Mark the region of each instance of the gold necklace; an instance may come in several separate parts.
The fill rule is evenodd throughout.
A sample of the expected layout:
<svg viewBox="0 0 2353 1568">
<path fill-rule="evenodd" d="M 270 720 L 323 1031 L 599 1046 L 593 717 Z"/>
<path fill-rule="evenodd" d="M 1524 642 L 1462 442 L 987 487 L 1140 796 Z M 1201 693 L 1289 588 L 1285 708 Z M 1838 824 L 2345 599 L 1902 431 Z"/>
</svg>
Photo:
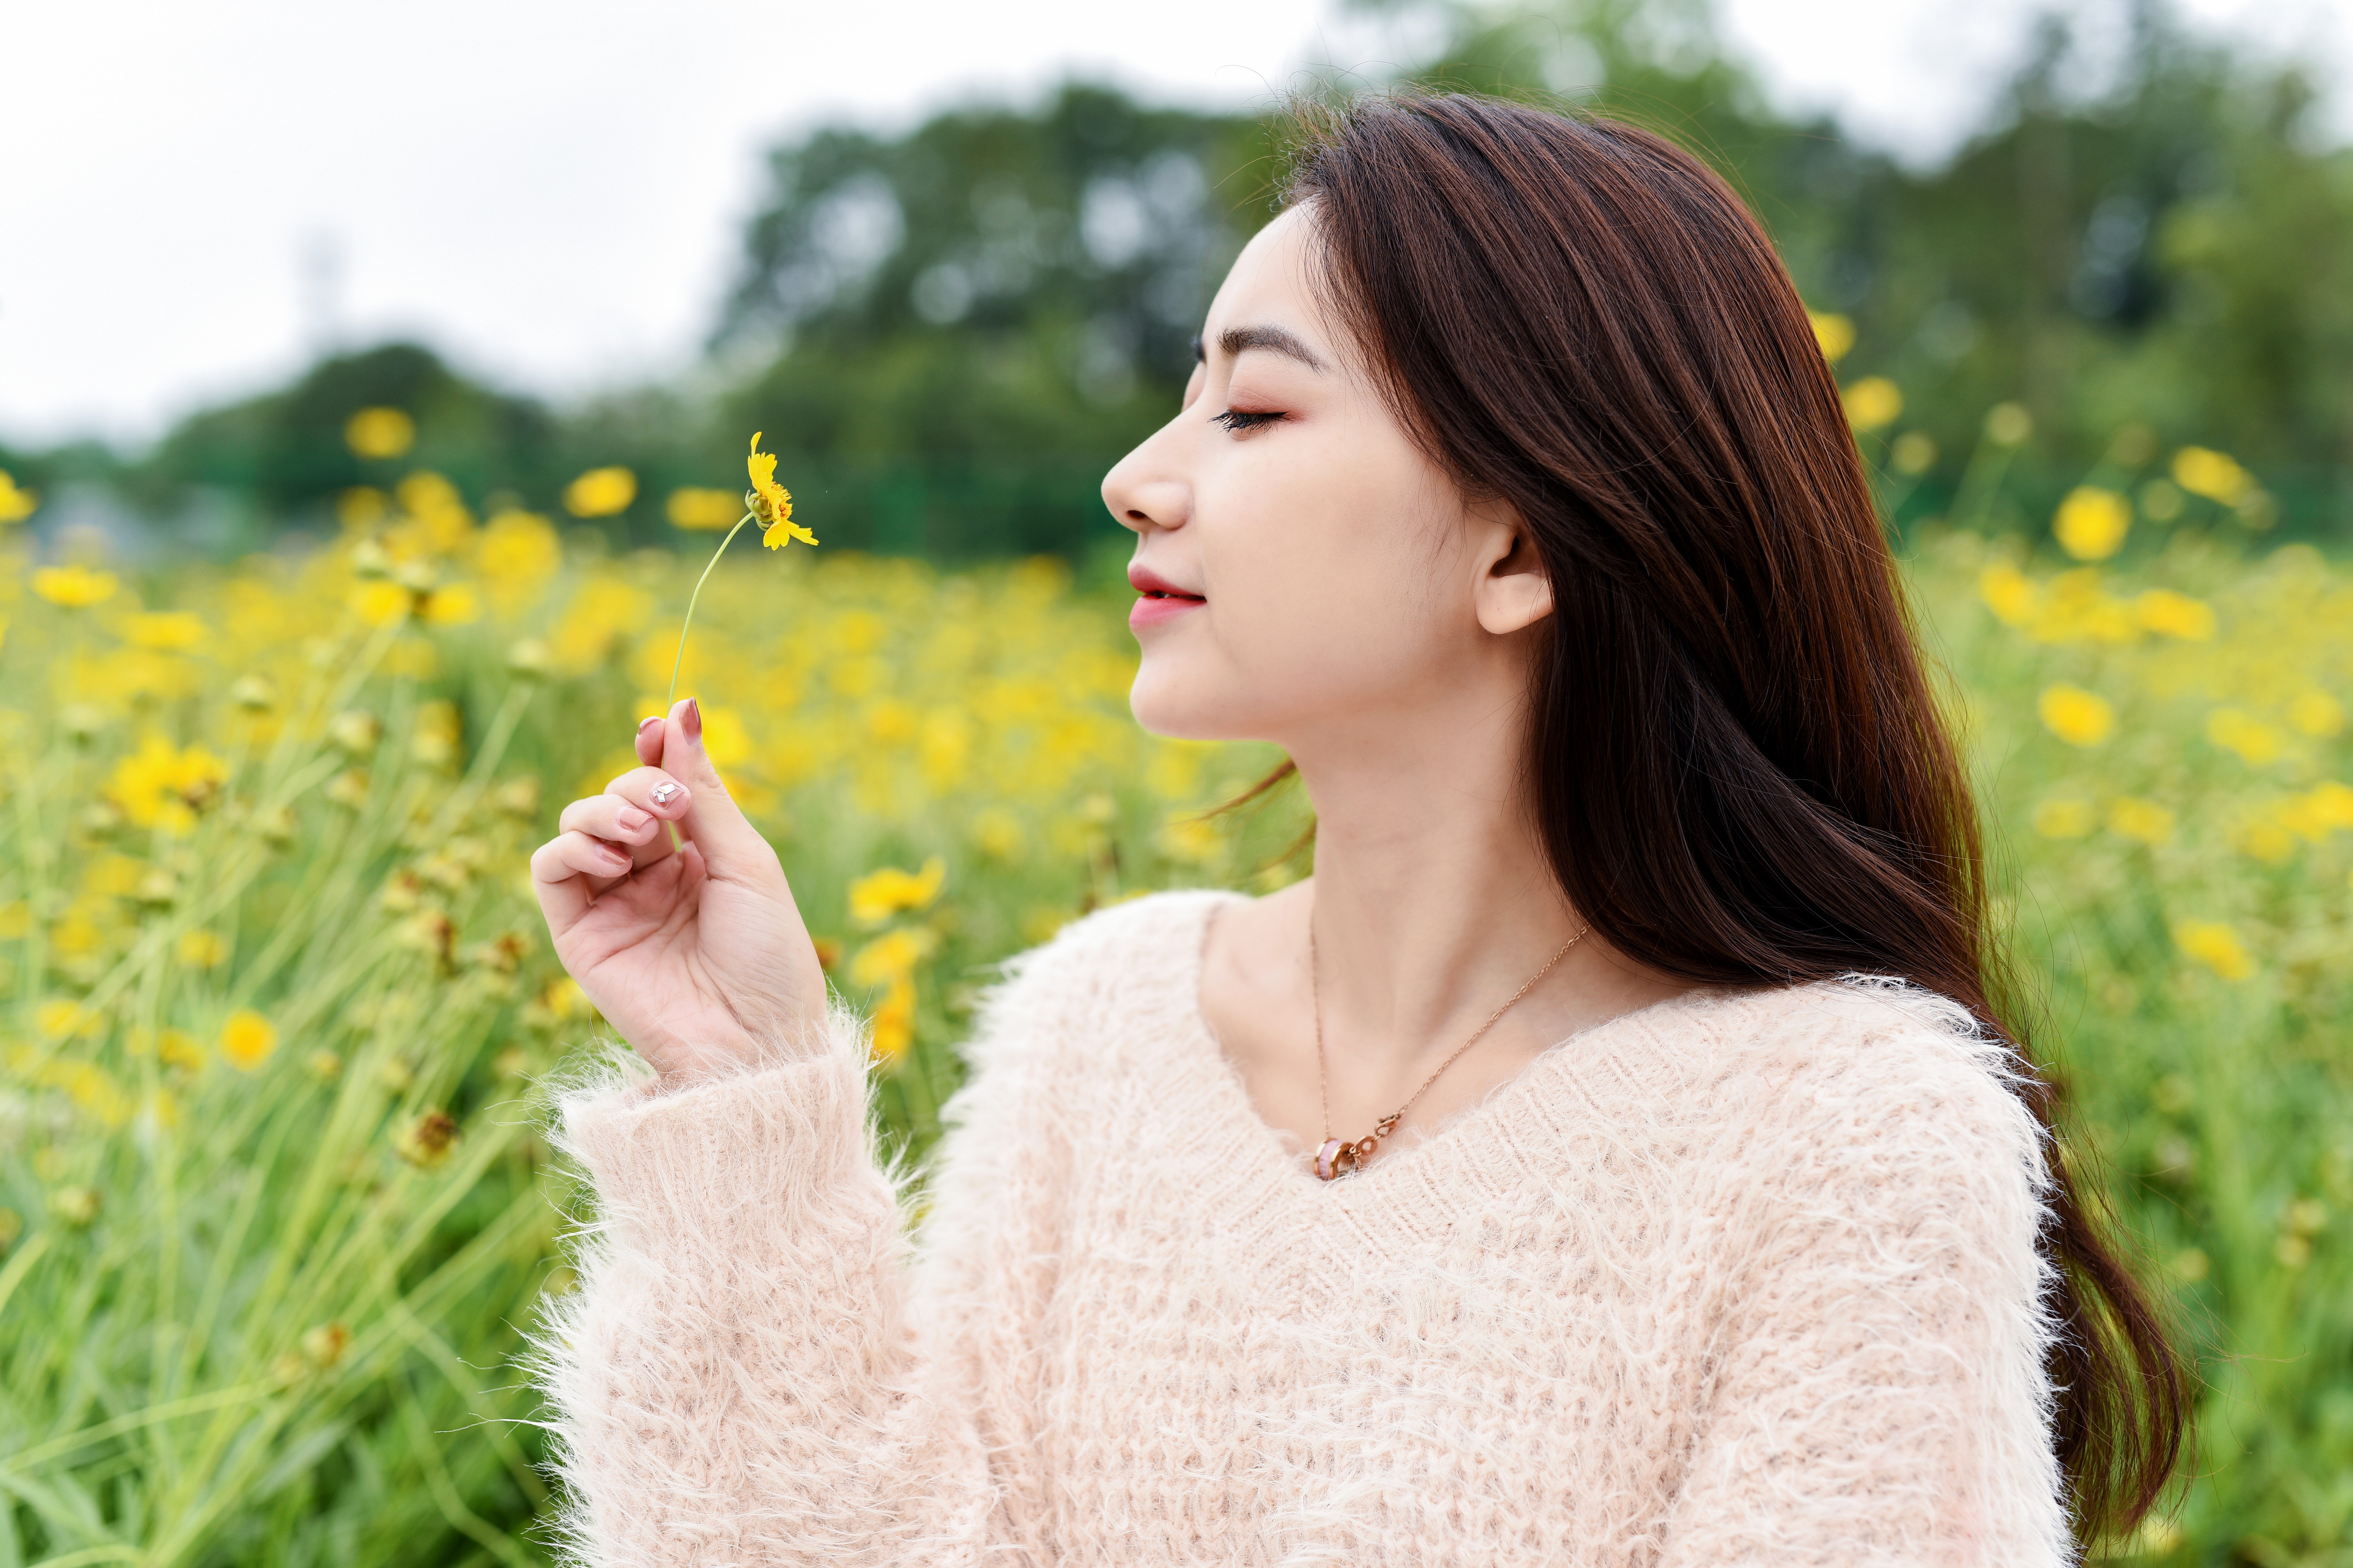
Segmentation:
<svg viewBox="0 0 2353 1568">
<path fill-rule="evenodd" d="M 1314 1014 L 1324 1138 L 1313 1161 L 1317 1177 L 1329 1182 L 1363 1163 L 1377 1149 L 1381 1140 L 1390 1135 L 1408 1109 L 1451 1063 L 1476 1043 L 1511 1007 L 1520 1000 L 1591 930 L 1589 922 L 1571 936 L 1566 943 L 1422 1082 L 1398 1110 L 1378 1121 L 1372 1132 L 1352 1143 L 1331 1136 L 1324 1046 L 1321 1020 L 1319 977 L 1312 911 L 1308 927 L 1312 1009 Z"/>
</svg>

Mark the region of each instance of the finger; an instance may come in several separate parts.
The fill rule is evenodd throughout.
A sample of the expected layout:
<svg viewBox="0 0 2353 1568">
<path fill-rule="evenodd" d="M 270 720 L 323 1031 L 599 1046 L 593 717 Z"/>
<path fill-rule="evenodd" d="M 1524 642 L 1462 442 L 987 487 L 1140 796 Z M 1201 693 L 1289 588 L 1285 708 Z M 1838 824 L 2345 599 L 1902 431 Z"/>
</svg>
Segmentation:
<svg viewBox="0 0 2353 1568">
<path fill-rule="evenodd" d="M 662 715 L 648 715 L 641 721 L 634 739 L 637 754 L 640 762 L 649 766 L 657 766 L 660 763 L 665 730 Z"/>
<path fill-rule="evenodd" d="M 684 783 L 661 768 L 649 766 L 630 770 L 609 780 L 603 798 L 610 799 L 661 820 L 678 821 L 687 815 L 691 804 L 692 793 Z"/>
<path fill-rule="evenodd" d="M 543 845 L 533 854 L 530 863 L 533 886 L 552 934 L 560 937 L 588 910 L 594 901 L 594 891 L 587 879 L 568 864 L 562 852 L 561 837 Z"/>
<path fill-rule="evenodd" d="M 653 812 L 638 805 L 626 792 L 610 788 L 607 794 L 574 801 L 565 808 L 559 818 L 559 831 L 579 831 L 615 843 L 636 847 L 656 839 L 661 818 Z"/>
<path fill-rule="evenodd" d="M 628 874 L 633 862 L 628 847 L 611 843 L 585 832 L 565 831 L 542 848 L 554 850 L 556 863 L 591 879 L 590 894 L 602 892 L 603 885 Z"/>
<path fill-rule="evenodd" d="M 702 718 L 695 699 L 688 698 L 673 706 L 667 719 L 661 750 L 666 773 L 686 786 L 690 796 L 684 816 L 679 819 L 683 832 L 701 846 L 708 874 L 723 879 L 775 867 L 775 852 L 743 815 L 708 756 L 702 744 Z"/>
<path fill-rule="evenodd" d="M 674 853 L 689 837 L 682 824 L 691 808 L 691 791 L 661 769 L 643 766 L 609 780 L 605 795 L 573 803 L 560 826 L 576 827 L 633 849 L 633 863 L 641 868 Z"/>
</svg>

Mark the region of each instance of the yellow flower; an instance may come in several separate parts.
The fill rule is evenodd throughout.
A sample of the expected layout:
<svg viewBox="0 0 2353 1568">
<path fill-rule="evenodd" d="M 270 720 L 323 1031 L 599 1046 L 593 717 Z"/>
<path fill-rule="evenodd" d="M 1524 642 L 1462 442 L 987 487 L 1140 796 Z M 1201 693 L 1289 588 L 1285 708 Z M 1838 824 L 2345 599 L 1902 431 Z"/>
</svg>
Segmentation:
<svg viewBox="0 0 2353 1568">
<path fill-rule="evenodd" d="M 2026 624 L 2034 616 L 2041 597 L 2035 584 L 2012 563 L 2000 560 L 1984 568 L 1978 579 L 1979 595 L 1989 610 L 2004 624 L 2015 626 Z"/>
<path fill-rule="evenodd" d="M 1208 863 L 1219 859 L 1227 847 L 1217 823 L 1197 813 L 1183 813 L 1171 816 L 1159 835 L 1160 847 L 1174 859 L 1197 864 Z"/>
<path fill-rule="evenodd" d="M 2273 866 L 2284 865 L 2295 856 L 2296 842 L 2295 836 L 2287 824 L 2275 816 L 2264 816 L 2245 824 L 2233 835 L 2237 847 L 2253 858 Z"/>
<path fill-rule="evenodd" d="M 32 586 L 38 596 L 67 608 L 86 608 L 111 597 L 120 584 L 114 574 L 77 564 L 37 569 L 32 574 Z"/>
<path fill-rule="evenodd" d="M 2092 832 L 2097 819 L 2092 804 L 2080 798 L 2062 796 L 2044 800 L 2037 805 L 2031 816 L 2031 823 L 2038 836 L 2053 839 L 2073 839 L 2084 837 Z"/>
<path fill-rule="evenodd" d="M 159 1031 L 156 1045 L 158 1059 L 166 1066 L 192 1072 L 201 1070 L 208 1060 L 201 1042 L 193 1035 L 185 1030 L 167 1026 Z"/>
<path fill-rule="evenodd" d="M 1935 466 L 1937 456 L 1937 447 L 1934 438 L 1925 432 L 1914 429 L 1899 436 L 1891 446 L 1891 460 L 1897 472 L 1914 476 L 1924 474 Z"/>
<path fill-rule="evenodd" d="M 913 969 L 937 948 L 937 934 L 928 930 L 895 930 L 873 940 L 852 957 L 848 973 L 851 984 L 866 988 L 913 974 Z"/>
<path fill-rule="evenodd" d="M 383 491 L 374 487 L 361 486 L 345 489 L 338 494 L 335 504 L 338 521 L 344 530 L 356 532 L 372 528 L 389 515 L 389 500 Z"/>
<path fill-rule="evenodd" d="M 21 521 L 29 517 L 38 505 L 38 493 L 18 488 L 11 475 L 5 469 L 0 469 L 0 524 Z"/>
<path fill-rule="evenodd" d="M 971 827 L 972 841 L 984 855 L 1001 862 L 1013 862 L 1019 858 L 1026 845 L 1027 837 L 1018 819 L 1002 807 L 989 807 L 976 814 Z"/>
<path fill-rule="evenodd" d="M 228 777 L 227 763 L 197 745 L 180 751 L 160 736 L 150 734 L 142 741 L 140 752 L 118 761 L 104 792 L 133 825 L 184 835 L 195 826 L 195 814 L 215 803 Z"/>
<path fill-rule="evenodd" d="M 2353 830 L 2353 786 L 2329 780 L 2317 785 L 2306 798 L 2306 806 L 2314 821 L 2328 828 Z"/>
<path fill-rule="evenodd" d="M 2252 477 L 2235 461 L 2222 453 L 2197 447 L 2184 447 L 2176 453 L 2170 465 L 2173 480 L 2180 489 L 2228 506 L 2237 506 L 2254 486 Z"/>
<path fill-rule="evenodd" d="M 626 510 L 637 496 L 637 477 L 628 468 L 614 466 L 587 470 L 572 481 L 564 493 L 564 505 L 573 515 L 585 518 L 613 516 Z"/>
<path fill-rule="evenodd" d="M 249 1073 L 258 1069 L 274 1052 L 278 1044 L 278 1031 L 267 1017 L 250 1008 L 240 1008 L 231 1013 L 224 1024 L 219 1047 L 222 1057 L 236 1069 Z"/>
<path fill-rule="evenodd" d="M 207 969 L 216 966 L 227 956 L 228 947 L 225 939 L 216 931 L 202 928 L 194 928 L 183 932 L 175 942 L 175 954 L 180 963 L 190 967 Z"/>
<path fill-rule="evenodd" d="M 2063 682 L 2044 689 L 2038 702 L 2038 712 L 2042 722 L 2053 734 L 2069 744 L 2084 747 L 2094 746 L 2108 738 L 2115 729 L 2116 716 L 2112 706 L 2098 694 Z"/>
<path fill-rule="evenodd" d="M 1820 313 L 1809 311 L 1809 320 L 1820 348 L 1826 361 L 1834 364 L 1852 348 L 1857 333 L 1850 318 L 1839 313 Z"/>
<path fill-rule="evenodd" d="M 203 618 L 192 612 L 140 612 L 128 617 L 121 629 L 125 640 L 132 646 L 154 651 L 184 651 L 203 639 L 206 629 Z"/>
<path fill-rule="evenodd" d="M 2173 935 L 2181 951 L 2228 981 L 2244 980 L 2253 973 L 2254 963 L 2230 926 L 2213 921 L 2185 921 L 2175 923 Z"/>
<path fill-rule="evenodd" d="M 927 930 L 890 931 L 866 945 L 850 962 L 849 975 L 851 984 L 864 988 L 884 984 L 887 989 L 873 1016 L 873 1055 L 893 1061 L 912 1045 L 915 994 L 913 969 L 936 948 L 937 935 Z"/>
<path fill-rule="evenodd" d="M 2168 842 L 2176 830 L 2175 814 L 2167 807 L 2144 799 L 2126 797 L 2116 802 L 2110 812 L 2110 828 L 2119 835 L 2154 846 Z"/>
<path fill-rule="evenodd" d="M 2131 506 L 2122 495 L 2101 487 L 2086 485 L 2075 488 L 2063 500 L 2053 521 L 2053 532 L 2063 549 L 2077 560 L 2094 561 L 2110 558 L 2122 547 L 2131 521 Z"/>
<path fill-rule="evenodd" d="M 2133 614 L 2137 624 L 2145 629 L 2184 640 L 2210 641 L 2215 635 L 2217 625 L 2213 609 L 2202 601 L 2171 590 L 2158 588 L 2145 591 L 2133 601 Z"/>
<path fill-rule="evenodd" d="M 705 754 L 714 766 L 724 769 L 748 761 L 754 753 L 754 743 L 750 731 L 735 709 L 706 704 L 701 709 L 703 726 L 702 744 Z"/>
<path fill-rule="evenodd" d="M 672 526 L 688 531 L 719 531 L 728 529 L 740 519 L 744 510 L 741 496 L 723 489 L 688 487 L 672 490 L 665 510 Z"/>
<path fill-rule="evenodd" d="M 518 510 L 505 510 L 491 517 L 485 527 L 476 555 L 477 568 L 497 598 L 508 606 L 556 571 L 562 563 L 561 547 L 554 531 L 543 516 Z"/>
<path fill-rule="evenodd" d="M 76 1036 L 86 1038 L 97 1037 L 103 1026 L 104 1018 L 102 1014 L 81 1004 L 64 999 L 54 998 L 43 1001 L 36 1009 L 35 1026 L 39 1036 L 50 1039 L 61 1039 Z"/>
<path fill-rule="evenodd" d="M 2263 766 L 2278 760 L 2284 747 L 2284 739 L 2276 729 L 2236 709 L 2226 707 L 2216 710 L 2210 717 L 2205 730 L 2211 742 L 2235 752 L 2250 766 Z"/>
<path fill-rule="evenodd" d="M 1998 445 L 2007 447 L 2019 446 L 2032 435 L 2033 422 L 2031 413 L 2021 405 L 2015 402 L 2003 402 L 1989 409 L 1983 423 L 1987 437 Z"/>
<path fill-rule="evenodd" d="M 2299 732 L 2319 739 L 2332 738 L 2345 728 L 2346 715 L 2343 706 L 2330 693 L 2315 689 L 2299 694 L 2291 703 L 2288 711 L 2289 721 Z"/>
<path fill-rule="evenodd" d="M 886 1061 L 896 1061 L 911 1047 L 916 994 L 911 975 L 893 975 L 882 1000 L 876 1007 L 872 1020 L 871 1054 Z"/>
<path fill-rule="evenodd" d="M 929 907 L 937 898 L 944 885 L 945 868 L 944 860 L 937 855 L 927 859 L 918 874 L 887 866 L 852 882 L 847 894 L 851 920 L 863 927 L 878 925 L 899 912 L 918 910 Z"/>
<path fill-rule="evenodd" d="M 445 699 L 421 703 L 417 710 L 411 750 L 417 760 L 436 767 L 456 761 L 462 738 L 462 721 L 456 704 Z"/>
<path fill-rule="evenodd" d="M 412 447 L 417 430 L 413 418 L 402 409 L 373 405 L 357 411 L 347 420 L 344 430 L 345 444 L 354 455 L 365 459 L 385 460 L 399 458 Z"/>
<path fill-rule="evenodd" d="M 165 1066 L 191 1071 L 200 1070 L 207 1062 L 205 1048 L 195 1037 L 182 1029 L 167 1026 L 157 1032 L 140 1026 L 131 1030 L 126 1042 L 129 1054 L 137 1058 L 153 1054 Z"/>
<path fill-rule="evenodd" d="M 1902 414 L 1904 400 L 1900 389 L 1886 377 L 1872 376 L 1861 380 L 1845 389 L 1843 399 L 1850 423 L 1860 432 L 1876 430 L 1893 423 Z"/>
<path fill-rule="evenodd" d="M 364 624 L 373 627 L 380 627 L 396 624 L 406 618 L 414 605 L 414 595 L 396 582 L 375 580 L 355 584 L 347 603 Z"/>
<path fill-rule="evenodd" d="M 464 583 L 454 583 L 438 587 L 426 596 L 422 607 L 422 616 L 428 623 L 446 626 L 470 624 L 480 616 L 480 600 L 471 585 Z"/>
<path fill-rule="evenodd" d="M 818 542 L 811 531 L 792 522 L 791 494 L 773 479 L 777 457 L 758 451 L 761 434 L 756 431 L 751 442 L 747 470 L 754 490 L 748 499 L 752 512 L 764 528 L 763 547 L 780 550 L 796 539 L 814 546 Z"/>
</svg>

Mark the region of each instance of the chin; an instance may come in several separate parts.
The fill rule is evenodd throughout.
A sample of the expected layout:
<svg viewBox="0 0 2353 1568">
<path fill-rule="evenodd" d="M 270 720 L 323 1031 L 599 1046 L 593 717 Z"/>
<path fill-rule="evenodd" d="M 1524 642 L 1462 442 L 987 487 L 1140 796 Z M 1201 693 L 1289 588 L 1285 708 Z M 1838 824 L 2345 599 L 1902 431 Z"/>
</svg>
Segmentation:
<svg viewBox="0 0 2353 1568">
<path fill-rule="evenodd" d="M 1148 657 L 1131 687 L 1130 706 L 1133 716 L 1143 729 L 1163 738 L 1200 741 L 1225 741 L 1245 739 L 1235 723 L 1235 705 L 1181 679 L 1169 679 L 1166 672 L 1155 670 Z"/>
</svg>

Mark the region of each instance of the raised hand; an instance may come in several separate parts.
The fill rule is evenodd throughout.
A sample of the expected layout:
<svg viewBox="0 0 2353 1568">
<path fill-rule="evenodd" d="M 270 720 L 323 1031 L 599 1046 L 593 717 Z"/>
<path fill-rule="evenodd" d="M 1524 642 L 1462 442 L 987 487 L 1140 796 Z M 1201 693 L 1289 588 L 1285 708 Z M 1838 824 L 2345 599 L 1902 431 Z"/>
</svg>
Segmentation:
<svg viewBox="0 0 2353 1568">
<path fill-rule="evenodd" d="M 813 1046 L 823 1026 L 828 995 L 822 970 L 774 849 L 743 816 L 704 752 L 696 704 L 687 698 L 662 718 L 645 719 L 635 740 L 640 767 L 614 778 L 602 795 L 572 802 L 561 815 L 559 834 L 532 856 L 533 879 L 560 960 L 601 1014 L 673 1085 L 682 1085 L 777 1048 L 793 1054 Z M 684 847 L 673 852 L 667 824 L 676 824 Z"/>
</svg>

